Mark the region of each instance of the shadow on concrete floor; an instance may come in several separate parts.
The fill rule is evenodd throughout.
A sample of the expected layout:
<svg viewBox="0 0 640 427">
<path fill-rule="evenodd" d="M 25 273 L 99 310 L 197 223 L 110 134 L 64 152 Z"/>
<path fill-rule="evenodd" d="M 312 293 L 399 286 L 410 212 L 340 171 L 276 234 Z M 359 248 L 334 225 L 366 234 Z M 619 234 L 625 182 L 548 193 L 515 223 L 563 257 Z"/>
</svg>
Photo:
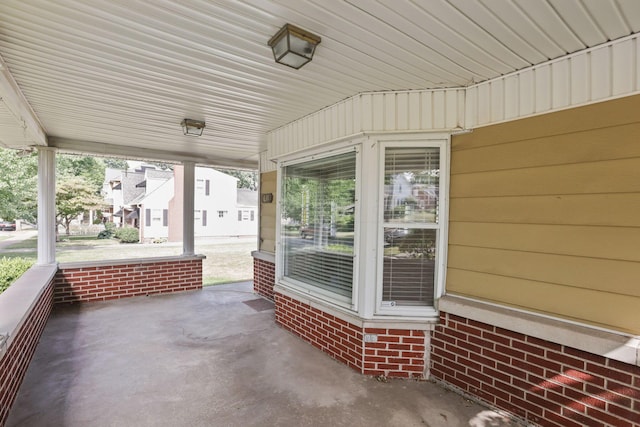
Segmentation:
<svg viewBox="0 0 640 427">
<path fill-rule="evenodd" d="M 401 380 L 382 382 L 358 374 L 277 326 L 270 303 L 253 294 L 251 282 L 208 287 L 201 291 L 161 296 L 139 297 L 119 301 L 69 306 L 56 309 L 50 318 L 8 421 L 7 426 L 401 426 L 511 426 L 501 416 L 432 383 Z"/>
</svg>

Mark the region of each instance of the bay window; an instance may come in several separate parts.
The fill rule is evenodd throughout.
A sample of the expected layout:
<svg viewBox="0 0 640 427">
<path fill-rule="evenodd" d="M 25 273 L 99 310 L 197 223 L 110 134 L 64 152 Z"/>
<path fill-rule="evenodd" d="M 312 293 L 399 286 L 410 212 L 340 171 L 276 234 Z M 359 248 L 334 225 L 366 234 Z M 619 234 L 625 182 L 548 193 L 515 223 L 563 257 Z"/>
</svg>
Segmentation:
<svg viewBox="0 0 640 427">
<path fill-rule="evenodd" d="M 382 136 L 360 145 L 304 158 L 281 161 L 279 178 L 281 195 L 279 203 L 280 215 L 278 251 L 278 284 L 291 291 L 308 295 L 347 309 L 362 318 L 381 319 L 415 320 L 436 317 L 436 299 L 443 291 L 447 226 L 446 189 L 448 138 L 431 139 L 408 136 L 401 141 Z"/>
</svg>

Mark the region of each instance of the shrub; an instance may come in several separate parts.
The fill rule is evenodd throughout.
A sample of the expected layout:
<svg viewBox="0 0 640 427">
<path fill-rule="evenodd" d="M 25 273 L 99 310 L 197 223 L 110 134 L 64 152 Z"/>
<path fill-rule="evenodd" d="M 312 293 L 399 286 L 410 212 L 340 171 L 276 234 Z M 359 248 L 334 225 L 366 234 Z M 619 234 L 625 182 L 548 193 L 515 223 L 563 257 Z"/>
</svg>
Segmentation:
<svg viewBox="0 0 640 427">
<path fill-rule="evenodd" d="M 109 239 L 113 237 L 115 233 L 115 228 L 116 230 L 115 224 L 110 222 L 104 223 L 105 229 L 100 232 L 97 237 L 97 239 Z"/>
<path fill-rule="evenodd" d="M 0 294 L 5 290 L 26 271 L 33 265 L 33 261 L 26 258 L 9 258 L 3 257 L 0 261 Z"/>
<path fill-rule="evenodd" d="M 121 241 L 121 243 L 139 243 L 139 233 L 137 228 L 127 227 L 123 227 L 125 228 L 120 228 L 116 229 L 115 233 L 115 237 Z"/>
</svg>

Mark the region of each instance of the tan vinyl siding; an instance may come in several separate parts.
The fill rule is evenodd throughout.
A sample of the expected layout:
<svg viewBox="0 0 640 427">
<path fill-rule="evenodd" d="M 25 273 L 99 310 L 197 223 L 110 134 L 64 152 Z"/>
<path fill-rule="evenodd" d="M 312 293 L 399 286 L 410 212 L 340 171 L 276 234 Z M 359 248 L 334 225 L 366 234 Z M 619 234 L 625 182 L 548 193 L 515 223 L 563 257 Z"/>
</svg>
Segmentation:
<svg viewBox="0 0 640 427">
<path fill-rule="evenodd" d="M 446 292 L 483 299 L 633 333 L 640 333 L 640 139 L 640 95 L 478 129 L 468 134 L 454 136 L 452 140 L 449 247 Z"/>
<path fill-rule="evenodd" d="M 276 229 L 276 223 L 277 171 L 262 173 L 260 176 L 260 190 L 261 194 L 272 193 L 274 197 L 273 202 L 269 203 L 261 203 L 260 216 L 260 246 L 259 250 L 264 252 L 275 253 Z"/>
</svg>

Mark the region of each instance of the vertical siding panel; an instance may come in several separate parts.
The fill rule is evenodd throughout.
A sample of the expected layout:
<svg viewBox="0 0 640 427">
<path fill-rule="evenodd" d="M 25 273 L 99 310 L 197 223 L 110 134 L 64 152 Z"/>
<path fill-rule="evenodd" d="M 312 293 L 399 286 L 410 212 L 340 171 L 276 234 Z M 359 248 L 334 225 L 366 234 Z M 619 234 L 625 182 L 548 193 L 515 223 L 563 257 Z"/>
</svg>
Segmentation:
<svg viewBox="0 0 640 427">
<path fill-rule="evenodd" d="M 441 129 L 445 127 L 445 94 L 443 90 L 438 90 L 433 93 L 433 125 L 434 129 Z"/>
<path fill-rule="evenodd" d="M 445 127 L 450 129 L 455 127 L 459 125 L 458 112 L 458 98 L 456 89 L 450 89 L 445 91 L 445 113 L 446 111 L 445 120 Z"/>
<path fill-rule="evenodd" d="M 426 91 L 422 93 L 421 100 L 421 113 L 422 129 L 433 129 L 433 93 L 430 91 Z"/>
<path fill-rule="evenodd" d="M 328 108 L 323 110 L 323 114 L 320 118 L 323 120 L 325 132 L 322 142 L 332 139 L 334 128 L 332 124 L 332 108 Z"/>
<path fill-rule="evenodd" d="M 362 94 L 361 97 L 361 112 L 362 122 L 361 120 L 362 131 L 368 131 L 373 129 L 373 100 L 371 94 Z"/>
<path fill-rule="evenodd" d="M 489 123 L 491 119 L 491 96 L 490 85 L 487 83 L 483 83 L 477 87 L 477 124 L 481 125 Z"/>
<path fill-rule="evenodd" d="M 627 41 L 613 45 L 612 50 L 612 68 L 613 72 L 612 79 L 612 94 L 617 95 L 630 92 L 634 90 L 634 67 L 636 59 L 635 57 L 634 40 L 627 40 Z"/>
<path fill-rule="evenodd" d="M 310 139 L 315 145 L 320 139 L 319 132 L 320 134 L 319 127 L 319 118 L 317 113 L 314 113 L 311 118 L 311 122 L 310 131 L 311 134 Z"/>
<path fill-rule="evenodd" d="M 552 108 L 559 108 L 567 106 L 570 104 L 571 88 L 569 64 L 569 60 L 562 60 L 552 64 L 551 67 Z"/>
<path fill-rule="evenodd" d="M 534 72 L 531 70 L 522 72 L 519 76 L 520 98 L 519 107 L 520 115 L 523 116 L 533 114 L 535 110 L 534 106 L 535 104 L 535 87 Z"/>
<path fill-rule="evenodd" d="M 336 123 L 337 131 L 337 137 L 344 137 L 346 134 L 346 108 L 345 101 L 341 101 L 337 106 L 337 125 Z"/>
<path fill-rule="evenodd" d="M 277 141 L 279 148 L 280 153 L 285 153 L 288 151 L 288 147 L 289 135 L 290 126 L 285 126 L 285 127 L 281 129 L 280 134 Z"/>
<path fill-rule="evenodd" d="M 363 128 L 362 127 L 362 107 L 361 98 L 363 96 L 359 95 L 353 98 L 353 127 L 352 131 L 355 133 L 362 132 Z"/>
<path fill-rule="evenodd" d="M 335 139 L 339 137 L 339 110 L 341 103 L 339 103 L 329 108 L 330 116 L 329 120 L 330 134 L 330 139 Z"/>
<path fill-rule="evenodd" d="M 478 112 L 477 103 L 478 105 L 477 87 L 471 87 L 466 90 L 465 97 L 465 128 L 470 129 L 474 127 L 478 124 Z"/>
<path fill-rule="evenodd" d="M 354 132 L 354 99 L 353 97 L 346 100 L 344 104 L 344 116 L 345 130 L 344 128 L 345 135 L 352 135 Z"/>
<path fill-rule="evenodd" d="M 379 131 L 384 129 L 384 123 L 385 119 L 384 114 L 384 94 L 378 93 L 372 95 L 372 101 L 373 117 L 372 130 Z"/>
<path fill-rule="evenodd" d="M 571 104 L 576 105 L 587 102 L 590 98 L 590 79 L 589 54 L 582 54 L 573 57 L 570 59 L 571 87 Z"/>
<path fill-rule="evenodd" d="M 461 128 L 465 128 L 465 124 L 466 104 L 465 106 L 466 100 L 466 91 L 463 89 L 457 91 L 457 95 L 458 101 L 457 105 L 458 109 L 458 121 L 457 125 Z"/>
<path fill-rule="evenodd" d="M 402 92 L 397 94 L 396 99 L 396 129 L 401 130 L 405 130 L 409 128 L 409 100 L 408 93 Z"/>
<path fill-rule="evenodd" d="M 397 125 L 396 122 L 396 104 L 397 96 L 394 92 L 383 93 L 384 101 L 384 130 L 395 130 Z"/>
<path fill-rule="evenodd" d="M 326 135 L 325 119 L 323 111 L 319 111 L 321 112 L 318 112 L 318 142 L 325 141 L 326 139 L 325 135 Z"/>
<path fill-rule="evenodd" d="M 590 64 L 591 68 L 591 93 L 593 101 L 602 99 L 611 96 L 611 77 L 610 48 L 606 46 L 592 51 Z"/>
<path fill-rule="evenodd" d="M 551 68 L 548 64 L 535 69 L 535 113 L 551 110 Z"/>
<path fill-rule="evenodd" d="M 492 121 L 500 121 L 504 119 L 504 83 L 503 79 L 499 79 L 494 81 L 490 84 L 490 96 L 491 98 L 490 115 Z"/>
<path fill-rule="evenodd" d="M 420 118 L 421 114 L 420 101 L 422 92 L 414 92 L 416 91 L 408 93 L 408 125 L 409 129 L 416 130 L 421 129 Z"/>
<path fill-rule="evenodd" d="M 295 150 L 298 150 L 309 145 L 309 141 L 305 138 L 304 131 L 304 127 L 303 123 L 308 119 L 306 118 L 303 119 L 296 122 L 296 131 Z"/>
<path fill-rule="evenodd" d="M 505 101 L 504 110 L 504 118 L 507 119 L 517 117 L 519 113 L 518 104 L 519 99 L 518 94 L 518 87 L 519 83 L 518 79 L 518 75 L 513 75 L 505 78 L 504 97 Z"/>
</svg>

